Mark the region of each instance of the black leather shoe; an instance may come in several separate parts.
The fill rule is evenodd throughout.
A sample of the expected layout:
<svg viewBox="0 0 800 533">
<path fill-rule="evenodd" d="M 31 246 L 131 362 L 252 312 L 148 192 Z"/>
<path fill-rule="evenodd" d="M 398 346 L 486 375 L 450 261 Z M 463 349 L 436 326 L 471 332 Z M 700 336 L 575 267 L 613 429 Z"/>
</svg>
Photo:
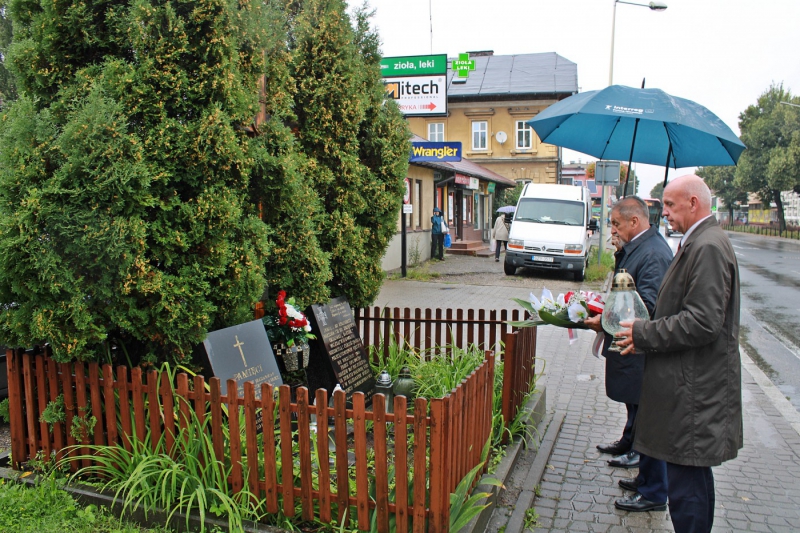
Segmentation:
<svg viewBox="0 0 800 533">
<path fill-rule="evenodd" d="M 640 456 L 636 451 L 631 450 L 627 453 L 614 458 L 608 461 L 609 466 L 623 468 L 639 468 Z"/>
<path fill-rule="evenodd" d="M 637 492 L 639 485 L 638 478 L 629 479 L 631 478 L 624 478 L 626 479 L 621 479 L 617 482 L 622 489 L 634 492 Z"/>
<path fill-rule="evenodd" d="M 617 456 L 618 455 L 624 454 L 630 451 L 630 446 L 626 445 L 620 441 L 615 442 L 610 444 L 598 445 L 596 447 L 600 452 Z"/>
<path fill-rule="evenodd" d="M 647 500 L 638 492 L 630 498 L 617 500 L 615 503 L 615 507 L 622 510 L 632 512 L 661 511 L 665 511 L 667 507 L 667 503 L 658 503 Z"/>
</svg>

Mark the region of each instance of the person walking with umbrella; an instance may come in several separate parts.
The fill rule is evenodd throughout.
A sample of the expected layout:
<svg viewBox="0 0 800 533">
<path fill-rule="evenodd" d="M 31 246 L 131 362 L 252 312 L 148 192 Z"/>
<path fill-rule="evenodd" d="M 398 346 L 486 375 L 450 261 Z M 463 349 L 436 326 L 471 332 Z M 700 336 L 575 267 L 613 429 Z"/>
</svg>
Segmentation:
<svg viewBox="0 0 800 533">
<path fill-rule="evenodd" d="M 495 261 L 499 263 L 499 260 L 501 245 L 505 245 L 507 251 L 507 246 L 512 218 L 512 213 L 508 212 L 504 213 L 500 213 L 496 220 L 492 233 L 492 238 L 496 241 L 495 248 Z"/>
</svg>

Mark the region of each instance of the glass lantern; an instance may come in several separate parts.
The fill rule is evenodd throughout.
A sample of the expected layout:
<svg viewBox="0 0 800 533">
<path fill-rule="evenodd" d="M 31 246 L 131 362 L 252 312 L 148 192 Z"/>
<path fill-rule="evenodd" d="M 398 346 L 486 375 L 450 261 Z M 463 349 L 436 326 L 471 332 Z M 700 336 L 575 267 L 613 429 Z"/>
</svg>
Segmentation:
<svg viewBox="0 0 800 533">
<path fill-rule="evenodd" d="M 621 352 L 623 348 L 617 345 L 617 341 L 622 339 L 616 335 L 627 328 L 620 326 L 621 321 L 632 321 L 636 319 L 649 320 L 649 314 L 643 301 L 636 291 L 635 284 L 632 277 L 624 268 L 614 276 L 611 292 L 606 300 L 601 322 L 604 330 L 615 337 L 608 351 L 613 352 Z"/>
<path fill-rule="evenodd" d="M 374 391 L 377 394 L 382 394 L 385 396 L 386 408 L 387 413 L 393 413 L 393 384 L 390 375 L 386 369 L 384 369 L 377 378 Z"/>
</svg>

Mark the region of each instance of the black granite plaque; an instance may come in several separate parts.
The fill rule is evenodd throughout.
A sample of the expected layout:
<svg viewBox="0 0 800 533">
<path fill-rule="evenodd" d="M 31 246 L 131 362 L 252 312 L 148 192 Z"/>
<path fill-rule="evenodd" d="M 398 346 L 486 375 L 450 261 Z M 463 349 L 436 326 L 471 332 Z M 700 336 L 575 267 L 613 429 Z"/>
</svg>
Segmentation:
<svg viewBox="0 0 800 533">
<path fill-rule="evenodd" d="M 312 305 L 307 315 L 312 325 L 312 332 L 318 337 L 313 341 L 309 367 L 306 371 L 310 389 L 314 391 L 319 388 L 326 388 L 330 394 L 338 382 L 347 394 L 349 400 L 354 392 L 364 392 L 368 406 L 374 392 L 375 381 L 365 348 L 359 336 L 350 306 L 345 297 L 337 297 L 325 305 Z"/>
<path fill-rule="evenodd" d="M 260 391 L 262 383 L 268 383 L 275 387 L 283 384 L 275 357 L 263 323 L 259 319 L 250 322 L 211 332 L 207 335 L 204 345 L 213 374 L 221 380 L 221 393 L 227 395 L 227 379 L 237 379 L 239 396 L 243 396 L 244 382 L 251 381 L 255 384 L 256 397 L 260 399 Z"/>
</svg>

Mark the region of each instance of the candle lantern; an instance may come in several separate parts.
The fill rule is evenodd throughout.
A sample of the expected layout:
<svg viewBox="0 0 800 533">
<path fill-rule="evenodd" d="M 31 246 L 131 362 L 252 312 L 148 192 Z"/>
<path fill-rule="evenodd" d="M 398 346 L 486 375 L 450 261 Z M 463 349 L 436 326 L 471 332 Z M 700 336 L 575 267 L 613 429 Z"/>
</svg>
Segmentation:
<svg viewBox="0 0 800 533">
<path fill-rule="evenodd" d="M 412 377 L 408 366 L 404 366 L 401 370 L 399 376 L 395 382 L 393 387 L 395 396 L 404 396 L 409 399 L 413 398 L 416 387 L 416 383 Z"/>
<path fill-rule="evenodd" d="M 393 390 L 391 376 L 385 368 L 380 374 L 376 380 L 375 391 L 376 394 L 383 394 L 386 399 L 386 413 L 393 413 Z"/>
<path fill-rule="evenodd" d="M 623 321 L 632 321 L 636 319 L 649 320 L 649 314 L 643 301 L 636 291 L 635 284 L 632 277 L 625 269 L 621 269 L 614 277 L 611 291 L 606 301 L 601 321 L 604 330 L 615 337 L 608 351 L 619 352 L 623 349 L 617 345 L 617 340 L 622 340 L 615 336 L 624 329 L 619 323 Z"/>
</svg>

